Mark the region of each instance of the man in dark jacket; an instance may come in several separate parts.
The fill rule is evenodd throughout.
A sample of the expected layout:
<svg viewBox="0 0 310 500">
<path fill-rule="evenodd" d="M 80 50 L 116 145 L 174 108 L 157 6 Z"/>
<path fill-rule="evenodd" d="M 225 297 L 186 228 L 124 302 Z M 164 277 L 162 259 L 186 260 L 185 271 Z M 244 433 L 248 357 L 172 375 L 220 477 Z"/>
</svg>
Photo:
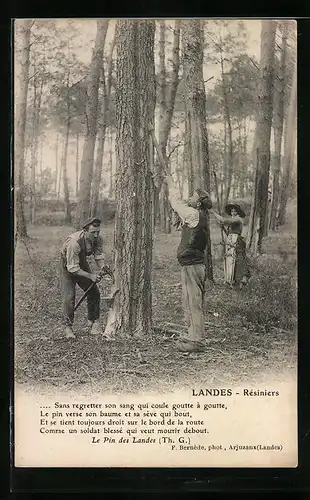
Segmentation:
<svg viewBox="0 0 310 500">
<path fill-rule="evenodd" d="M 204 338 L 205 308 L 204 300 L 205 296 L 205 288 L 207 273 L 205 258 L 205 251 L 207 243 L 208 222 L 207 211 L 212 208 L 212 203 L 209 195 L 205 190 L 197 189 L 187 202 L 181 200 L 175 188 L 171 176 L 167 176 L 166 179 L 169 189 L 169 198 L 172 208 L 178 215 L 181 221 L 182 232 L 181 239 L 177 252 L 177 258 L 181 268 L 183 306 L 188 326 L 188 331 L 187 336 L 183 336 L 177 344 L 178 351 L 187 352 L 192 352 L 202 350 L 202 342 Z"/>
<path fill-rule="evenodd" d="M 61 252 L 61 277 L 63 296 L 63 300 L 65 328 L 65 334 L 66 338 L 75 338 L 72 328 L 74 317 L 75 293 L 77 284 L 85 292 L 92 283 L 96 283 L 100 280 L 100 273 L 92 273 L 86 257 L 93 255 L 99 269 L 104 265 L 103 244 L 103 240 L 100 234 L 100 219 L 94 217 L 87 220 L 83 226 L 82 230 L 74 233 L 68 236 L 63 245 Z M 91 329 L 91 333 L 96 334 L 103 333 L 99 322 L 100 312 L 100 294 L 97 285 L 95 284 L 89 292 L 87 296 L 88 319 Z"/>
</svg>

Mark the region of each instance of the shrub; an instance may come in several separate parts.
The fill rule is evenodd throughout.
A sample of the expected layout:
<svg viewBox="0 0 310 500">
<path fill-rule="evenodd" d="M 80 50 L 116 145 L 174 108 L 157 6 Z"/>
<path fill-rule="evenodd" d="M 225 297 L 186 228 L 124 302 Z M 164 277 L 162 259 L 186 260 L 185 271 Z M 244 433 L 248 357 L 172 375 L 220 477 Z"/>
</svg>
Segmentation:
<svg viewBox="0 0 310 500">
<path fill-rule="evenodd" d="M 35 225 L 60 226 L 66 225 L 64 212 L 41 212 L 36 215 Z"/>
<path fill-rule="evenodd" d="M 252 267 L 252 276 L 243 294 L 238 307 L 239 313 L 246 317 L 247 320 L 253 323 L 268 326 L 280 326 L 285 328 L 289 328 L 297 312 L 297 291 L 294 266 L 289 266 L 278 255 L 270 254 L 272 255 L 263 255 L 256 259 L 254 270 Z"/>
</svg>

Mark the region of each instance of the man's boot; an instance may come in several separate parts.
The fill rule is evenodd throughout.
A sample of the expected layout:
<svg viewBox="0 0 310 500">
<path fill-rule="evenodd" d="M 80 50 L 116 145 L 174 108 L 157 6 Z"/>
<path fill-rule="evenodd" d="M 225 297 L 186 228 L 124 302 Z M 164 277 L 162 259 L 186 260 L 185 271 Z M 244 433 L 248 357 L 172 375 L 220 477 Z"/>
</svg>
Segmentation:
<svg viewBox="0 0 310 500">
<path fill-rule="evenodd" d="M 103 333 L 102 330 L 99 320 L 95 320 L 92 324 L 91 329 L 91 334 L 98 335 Z"/>
<path fill-rule="evenodd" d="M 67 325 L 65 329 L 65 338 L 68 339 L 72 338 L 76 338 L 76 336 L 74 334 L 71 326 Z"/>
</svg>

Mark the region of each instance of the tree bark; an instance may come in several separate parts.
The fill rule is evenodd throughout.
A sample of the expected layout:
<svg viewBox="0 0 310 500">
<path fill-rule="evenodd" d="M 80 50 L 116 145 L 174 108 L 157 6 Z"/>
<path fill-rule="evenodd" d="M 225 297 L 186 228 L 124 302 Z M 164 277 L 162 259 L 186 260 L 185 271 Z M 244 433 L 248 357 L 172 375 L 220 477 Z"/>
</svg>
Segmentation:
<svg viewBox="0 0 310 500">
<path fill-rule="evenodd" d="M 294 73 L 289 105 L 286 122 L 285 133 L 283 175 L 280 200 L 278 221 L 279 225 L 283 225 L 285 221 L 287 202 L 289 197 L 290 183 L 295 153 L 297 130 L 297 64 L 295 63 Z"/>
<path fill-rule="evenodd" d="M 39 128 L 40 124 L 40 119 L 41 105 L 43 86 L 43 81 L 42 79 L 39 89 L 37 86 L 37 80 L 34 74 L 33 81 L 33 109 L 32 126 L 33 128 L 32 133 L 31 156 L 31 185 L 30 208 L 30 220 L 33 225 L 35 222 L 36 200 L 36 173 L 38 161 Z M 36 67 L 34 63 L 33 69 L 34 73 L 36 71 Z"/>
<path fill-rule="evenodd" d="M 59 201 L 60 197 L 61 184 L 61 180 L 63 172 L 63 159 L 65 147 L 65 138 L 63 138 L 62 143 L 61 159 L 60 163 L 59 172 L 58 184 L 57 195 L 57 202 Z"/>
<path fill-rule="evenodd" d="M 58 150 L 59 136 L 57 133 L 55 148 L 55 172 L 56 170 L 55 179 L 55 196 L 57 196 L 57 189 L 58 183 L 57 185 L 58 179 Z"/>
<path fill-rule="evenodd" d="M 172 78 L 169 86 L 169 90 L 166 102 L 166 111 L 164 119 L 164 125 L 163 144 L 166 154 L 167 143 L 171 130 L 172 120 L 175 103 L 176 94 L 179 82 L 179 74 L 180 60 L 179 56 L 180 40 L 180 20 L 176 20 L 174 27 L 173 45 L 172 52 Z"/>
<path fill-rule="evenodd" d="M 159 125 L 158 138 L 160 147 L 164 155 L 165 146 L 164 143 L 165 138 L 164 121 L 166 110 L 166 79 L 165 56 L 165 21 L 159 21 Z"/>
<path fill-rule="evenodd" d="M 280 195 L 280 182 L 281 160 L 282 141 L 284 120 L 284 107 L 285 85 L 286 61 L 288 26 L 284 21 L 283 25 L 282 44 L 281 50 L 280 63 L 278 78 L 278 88 L 275 94 L 274 125 L 274 167 L 273 178 L 272 199 L 270 219 L 270 230 L 276 230 L 277 215 Z"/>
<path fill-rule="evenodd" d="M 89 78 L 88 82 L 86 110 L 87 124 L 86 134 L 85 138 L 81 163 L 79 190 L 75 221 L 75 228 L 80 228 L 85 220 L 90 216 L 91 188 L 93 173 L 93 168 L 94 154 L 97 131 L 98 105 L 98 94 L 100 78 L 100 71 L 103 55 L 103 51 L 108 25 L 108 20 L 97 20 L 97 30 L 95 44 L 92 55 Z"/>
<path fill-rule="evenodd" d="M 227 89 L 227 85 L 225 79 L 224 64 L 223 53 L 221 49 L 220 54 L 220 59 L 221 71 L 222 83 L 223 101 L 223 105 L 225 120 L 225 151 L 226 149 L 226 130 L 228 137 L 228 156 L 225 155 L 225 159 L 227 167 L 226 190 L 225 193 L 224 205 L 226 204 L 229 198 L 230 194 L 232 180 L 233 170 L 233 163 L 234 159 L 232 131 L 232 126 L 229 106 Z"/>
<path fill-rule="evenodd" d="M 165 61 L 165 22 L 161 20 L 160 25 L 159 58 L 160 63 L 159 78 L 160 93 L 159 112 L 159 143 L 163 156 L 167 161 L 167 145 L 171 130 L 172 119 L 179 80 L 179 68 L 180 64 L 179 59 L 180 31 L 180 21 L 176 19 L 174 29 L 172 56 L 172 78 L 169 86 L 169 90 L 167 94 L 167 87 Z M 160 183 L 155 193 L 157 200 L 157 204 L 160 202 L 161 228 L 167 233 L 171 233 L 170 208 L 167 186 Z M 157 171 L 161 172 L 161 164 L 158 160 L 157 167 Z M 159 196 L 161 190 L 161 196 Z"/>
<path fill-rule="evenodd" d="M 63 152 L 61 160 L 60 172 L 62 173 L 63 183 L 64 198 L 65 220 L 66 224 L 71 224 L 72 222 L 70 202 L 69 189 L 67 171 L 67 162 L 69 141 L 71 124 L 70 87 L 70 68 L 68 68 L 66 87 L 67 89 L 67 95 L 66 97 L 67 101 L 66 126 L 66 130 L 64 140 Z"/>
<path fill-rule="evenodd" d="M 241 137 L 241 154 L 242 174 L 240 184 L 240 197 L 244 198 L 247 194 L 247 190 L 246 186 L 247 180 L 246 181 L 247 171 L 247 138 L 246 121 L 246 117 L 243 121 L 243 133 Z"/>
<path fill-rule="evenodd" d="M 77 198 L 78 196 L 78 180 L 79 168 L 79 133 L 77 133 L 76 136 L 76 153 L 75 178 L 75 192 Z"/>
<path fill-rule="evenodd" d="M 70 130 L 70 111 L 68 108 L 68 114 L 66 128 L 66 132 L 64 142 L 64 149 L 62 159 L 61 169 L 63 177 L 64 200 L 65 214 L 65 220 L 66 224 L 71 224 L 72 220 L 71 215 L 70 203 L 69 192 L 68 180 L 67 171 L 67 163 L 68 149 Z"/>
<path fill-rule="evenodd" d="M 210 193 L 210 170 L 208 140 L 206 125 L 206 100 L 203 73 L 203 33 L 200 19 L 182 21 L 182 29 L 183 73 L 186 113 L 186 135 L 185 140 L 189 142 L 188 159 L 189 164 L 194 174 L 193 183 L 194 189 L 200 188 L 207 189 Z M 208 276 L 209 280 L 213 280 L 213 270 L 212 263 L 210 229 L 208 225 L 208 239 L 206 260 Z"/>
<path fill-rule="evenodd" d="M 257 185 L 253 195 L 250 222 L 248 233 L 248 243 L 253 253 L 261 252 L 262 242 L 266 229 L 266 216 L 268 209 L 268 188 L 270 165 L 270 142 L 272 121 L 273 99 L 273 78 L 274 66 L 275 36 L 276 26 L 274 21 L 267 20 L 263 20 L 261 31 L 261 49 L 260 72 L 260 81 L 259 102 L 257 116 L 257 122 L 255 134 L 255 145 L 258 152 L 258 160 L 256 163 L 256 170 L 258 168 Z M 258 224 L 258 238 L 256 247 L 256 238 L 253 238 L 253 234 L 256 230 Z"/>
<path fill-rule="evenodd" d="M 27 114 L 27 101 L 29 77 L 30 55 L 30 37 L 32 22 L 31 20 L 23 20 L 21 27 L 21 43 L 22 47 L 21 64 L 21 72 L 19 90 L 19 95 L 16 101 L 16 122 L 15 145 L 15 164 L 16 168 L 15 173 L 16 196 L 15 200 L 16 206 L 15 234 L 17 238 L 27 237 L 27 230 L 24 211 L 25 188 L 24 184 L 25 152 L 25 134 Z"/>
<path fill-rule="evenodd" d="M 109 311 L 106 329 L 107 334 L 147 335 L 152 327 L 152 304 L 151 281 L 152 253 L 152 207 L 153 187 L 150 166 L 150 127 L 154 127 L 155 91 L 154 41 L 155 33 L 155 25 L 153 20 L 118 20 L 116 31 L 117 60 L 116 67 L 116 154 L 117 166 L 116 189 L 115 256 L 115 282 L 120 291 L 115 300 L 113 308 Z"/>
<path fill-rule="evenodd" d="M 159 127 L 158 131 L 159 145 L 162 155 L 166 156 L 166 149 L 169 132 L 165 130 L 165 119 L 167 103 L 166 102 L 166 79 L 165 56 L 165 47 L 166 43 L 165 38 L 165 29 L 166 31 L 165 21 L 159 21 Z M 159 200 L 160 222 L 161 229 L 167 233 L 167 221 L 168 207 L 167 188 L 165 182 L 161 187 L 161 191 L 159 194 Z M 158 170 L 161 170 L 160 162 L 158 159 Z"/>
<path fill-rule="evenodd" d="M 115 32 L 114 34 L 110 49 L 107 65 L 107 80 L 105 80 L 104 62 L 102 62 L 102 74 L 103 90 L 102 103 L 99 122 L 98 133 L 98 144 L 94 175 L 92 185 L 92 199 L 91 214 L 93 217 L 96 213 L 99 196 L 99 192 L 102 174 L 102 167 L 105 141 L 107 126 L 107 117 L 109 109 L 109 105 L 111 96 L 112 74 L 113 62 L 113 53 L 115 45 Z"/>
<path fill-rule="evenodd" d="M 110 129 L 110 139 L 109 158 L 110 173 L 110 177 L 109 182 L 110 180 L 109 187 L 109 198 L 111 199 L 113 196 L 113 152 L 112 147 L 113 149 L 113 145 L 112 126 Z"/>
</svg>

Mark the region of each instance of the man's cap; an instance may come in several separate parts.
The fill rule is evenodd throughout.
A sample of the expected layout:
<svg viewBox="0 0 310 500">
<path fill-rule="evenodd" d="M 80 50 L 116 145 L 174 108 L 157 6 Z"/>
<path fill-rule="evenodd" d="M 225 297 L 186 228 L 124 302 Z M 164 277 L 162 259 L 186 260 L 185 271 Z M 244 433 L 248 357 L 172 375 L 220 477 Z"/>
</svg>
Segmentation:
<svg viewBox="0 0 310 500">
<path fill-rule="evenodd" d="M 201 188 L 197 189 L 196 190 L 197 195 L 198 193 L 199 199 L 200 201 L 206 198 L 210 198 L 210 196 L 208 192 L 203 189 L 199 189 Z"/>
<path fill-rule="evenodd" d="M 84 223 L 82 227 L 83 229 L 87 229 L 89 226 L 94 224 L 94 222 L 97 226 L 97 224 L 101 224 L 101 219 L 97 217 L 90 217 L 92 218 L 88 218 Z"/>
</svg>

